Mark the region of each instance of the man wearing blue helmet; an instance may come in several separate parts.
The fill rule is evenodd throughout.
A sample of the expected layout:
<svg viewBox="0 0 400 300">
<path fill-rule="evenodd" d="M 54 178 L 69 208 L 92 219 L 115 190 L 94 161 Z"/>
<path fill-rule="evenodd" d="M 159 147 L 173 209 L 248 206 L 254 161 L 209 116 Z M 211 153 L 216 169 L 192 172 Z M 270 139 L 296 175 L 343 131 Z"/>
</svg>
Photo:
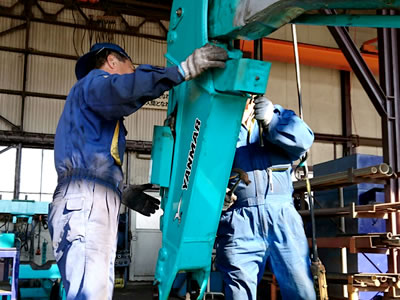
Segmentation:
<svg viewBox="0 0 400 300">
<path fill-rule="evenodd" d="M 216 266 L 223 276 L 226 300 L 257 300 L 257 286 L 262 278 L 266 265 L 275 274 L 283 300 L 316 300 L 310 266 L 309 251 L 301 217 L 295 209 L 292 198 L 293 188 L 291 175 L 293 162 L 303 156 L 313 143 L 314 135 L 309 126 L 292 111 L 274 104 L 265 97 L 257 97 L 254 102 L 248 102 L 243 116 L 233 164 L 232 175 L 228 187 L 234 190 L 234 195 L 229 189 L 225 201 L 225 210 L 221 216 L 216 242 Z M 239 179 L 237 170 L 245 172 L 248 178 L 247 184 Z"/>
<path fill-rule="evenodd" d="M 126 133 L 122 118 L 135 112 L 148 101 L 157 98 L 177 84 L 196 77 L 211 67 L 224 67 L 228 57 L 224 49 L 208 44 L 198 49 L 178 66 L 163 68 L 146 65 L 142 65 L 135 69 L 129 56 L 120 46 L 109 43 L 97 43 L 77 61 L 75 72 L 78 80 L 69 93 L 55 134 L 55 164 L 58 176 L 58 182 L 49 211 L 49 226 L 55 258 L 60 270 L 68 299 L 112 299 L 114 283 L 114 265 L 117 237 L 117 230 L 123 175 L 121 167 L 126 143 L 125 137 Z M 147 216 L 154 213 L 160 204 L 150 198 L 138 197 L 132 200 L 130 207 Z"/>
</svg>

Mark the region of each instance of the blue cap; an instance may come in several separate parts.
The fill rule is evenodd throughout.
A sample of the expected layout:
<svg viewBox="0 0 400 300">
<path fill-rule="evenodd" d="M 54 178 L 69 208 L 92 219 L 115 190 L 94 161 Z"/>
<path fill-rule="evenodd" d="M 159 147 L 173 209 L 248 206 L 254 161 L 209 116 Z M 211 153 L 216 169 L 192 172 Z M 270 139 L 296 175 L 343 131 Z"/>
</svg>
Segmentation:
<svg viewBox="0 0 400 300">
<path fill-rule="evenodd" d="M 94 67 L 94 57 L 103 50 L 106 49 L 111 50 L 131 60 L 131 59 L 124 49 L 117 45 L 112 43 L 96 43 L 91 47 L 90 51 L 79 58 L 76 64 L 75 69 L 75 73 L 78 80 L 79 80 L 88 74 Z"/>
</svg>

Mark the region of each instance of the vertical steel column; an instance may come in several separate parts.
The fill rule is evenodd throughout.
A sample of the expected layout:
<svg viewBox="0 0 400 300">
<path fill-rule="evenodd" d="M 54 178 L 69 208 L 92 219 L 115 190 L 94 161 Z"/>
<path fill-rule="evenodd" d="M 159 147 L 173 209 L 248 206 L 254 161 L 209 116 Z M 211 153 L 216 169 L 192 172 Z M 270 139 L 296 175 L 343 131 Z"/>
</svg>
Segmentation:
<svg viewBox="0 0 400 300">
<path fill-rule="evenodd" d="M 14 186 L 14 190 L 13 199 L 19 199 L 20 187 L 20 183 L 21 165 L 22 149 L 22 145 L 20 142 L 16 148 L 16 152 L 15 169 Z"/>
<path fill-rule="evenodd" d="M 32 14 L 32 0 L 28 0 L 25 4 L 24 9 L 24 13 L 26 17 L 26 28 L 25 43 L 25 47 L 23 73 L 22 93 L 21 102 L 21 111 L 19 131 L 23 131 L 24 127 L 24 115 L 25 107 L 26 89 L 28 62 L 29 39 L 30 35 L 30 21 Z M 22 148 L 22 144 L 20 143 L 17 148 L 16 155 L 15 177 L 14 180 L 14 199 L 19 199 L 20 187 L 21 166 Z"/>
<path fill-rule="evenodd" d="M 400 151 L 399 146 L 399 135 L 400 131 L 399 126 L 400 117 L 399 108 L 400 95 L 399 80 L 399 62 L 398 57 L 399 53 L 398 40 L 398 30 L 386 28 L 378 30 L 379 63 L 380 67 L 380 83 L 387 96 L 385 107 L 387 111 L 387 117 L 382 119 L 382 127 L 383 149 L 384 161 L 388 163 L 397 173 L 400 169 L 399 160 Z M 385 188 L 385 196 L 386 202 L 396 202 L 400 201 L 399 194 L 399 179 L 391 179 L 389 183 Z M 387 230 L 395 234 L 400 231 L 398 227 L 400 225 L 398 221 L 398 214 L 392 213 L 387 223 Z M 390 254 L 389 259 L 389 272 L 398 273 L 398 258 L 397 251 L 393 250 Z M 394 13 L 387 10 L 383 10 L 381 15 L 388 15 Z"/>
<path fill-rule="evenodd" d="M 23 131 L 24 129 L 24 113 L 25 109 L 26 89 L 27 76 L 28 66 L 28 59 L 30 32 L 30 22 L 32 15 L 32 2 L 33 1 L 29 0 L 25 3 L 24 9 L 24 13 L 26 17 L 26 28 L 25 43 L 25 47 L 23 71 L 23 80 L 21 105 L 21 109 L 20 130 Z"/>
<path fill-rule="evenodd" d="M 254 52 L 254 56 L 253 58 L 257 60 L 263 60 L 263 46 L 262 39 L 257 39 L 259 40 L 254 40 L 254 49 L 253 54 Z"/>
<path fill-rule="evenodd" d="M 347 71 L 340 71 L 341 93 L 341 100 L 342 122 L 342 135 L 346 137 L 351 137 L 352 133 L 352 117 L 351 94 L 351 73 Z M 343 156 L 347 156 L 354 153 L 353 143 L 349 139 L 349 141 L 343 143 Z"/>
</svg>

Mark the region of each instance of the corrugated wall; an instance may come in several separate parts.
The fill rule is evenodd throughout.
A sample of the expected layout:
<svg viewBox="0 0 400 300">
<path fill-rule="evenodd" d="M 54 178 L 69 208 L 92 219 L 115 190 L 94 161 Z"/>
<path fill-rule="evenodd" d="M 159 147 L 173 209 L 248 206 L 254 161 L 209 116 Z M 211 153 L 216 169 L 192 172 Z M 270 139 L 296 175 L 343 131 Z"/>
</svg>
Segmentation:
<svg viewBox="0 0 400 300">
<path fill-rule="evenodd" d="M 305 66 L 301 66 L 302 91 L 304 119 L 316 133 L 341 134 L 342 130 L 341 119 L 340 77 L 339 71 Z M 353 134 L 366 137 L 381 138 L 381 121 L 370 100 L 353 73 L 351 79 L 352 119 Z M 282 104 L 298 112 L 297 95 L 294 64 L 285 64 L 273 62 L 267 92 L 272 101 Z M 327 47 L 337 48 L 337 44 L 326 27 L 297 25 L 298 43 L 312 44 Z M 335 158 L 335 146 L 321 143 L 314 143 L 310 153 L 309 164 L 315 164 Z M 365 28 L 350 28 L 350 35 L 359 48 L 366 41 L 376 37 L 376 30 Z M 291 25 L 286 25 L 268 37 L 292 41 Z M 382 155 L 382 149 L 373 147 L 359 147 L 355 149 L 359 153 Z M 336 157 L 342 157 L 342 145 L 336 145 Z"/>
<path fill-rule="evenodd" d="M 23 61 L 24 59 L 22 54 L 16 53 L 12 53 L 4 51 L 0 51 L 0 88 L 5 89 L 9 89 L 20 90 L 22 89 L 23 69 Z"/>
<path fill-rule="evenodd" d="M 166 117 L 166 110 L 148 109 L 141 109 L 130 116 L 126 118 L 125 125 L 128 132 L 127 139 L 138 140 L 151 141 L 153 134 L 153 125 L 162 125 Z"/>
<path fill-rule="evenodd" d="M 52 99 L 48 99 L 33 97 L 27 97 L 25 103 L 24 126 L 26 131 L 39 133 L 54 134 L 55 132 L 58 121 L 63 109 L 65 101 L 61 100 Z"/>
<path fill-rule="evenodd" d="M 130 164 L 130 184 L 142 184 L 149 183 L 149 176 L 150 160 L 150 156 L 148 155 L 142 155 L 135 153 L 131 153 L 129 158 Z"/>
<path fill-rule="evenodd" d="M 11 122 L 16 125 L 20 125 L 21 103 L 20 98 L 19 96 L 11 95 L 0 94 L 0 114 Z M 11 130 L 10 126 L 1 121 L 0 122 L 0 130 Z"/>
<path fill-rule="evenodd" d="M 50 94 L 63 95 L 67 95 L 70 89 L 76 81 L 74 73 L 75 67 L 75 62 L 71 60 L 33 55 L 29 56 L 28 64 L 27 82 L 26 87 L 27 91 Z"/>
<path fill-rule="evenodd" d="M 24 47 L 25 37 L 25 30 L 20 30 L 11 34 L 5 35 L 0 36 L 0 45 L 8 46 L 9 47 L 20 48 Z M 19 20 L 18 20 L 2 17 L 0 17 L 0 32 L 17 26 L 22 24 L 26 22 Z"/>
<path fill-rule="evenodd" d="M 306 66 L 301 66 L 302 101 L 303 105 L 303 118 L 313 131 L 320 133 L 335 134 L 341 134 L 342 127 L 341 122 L 341 110 L 340 81 L 339 72 L 335 70 L 317 68 Z M 299 109 L 294 65 L 275 62 L 273 61 L 267 91 L 267 95 L 273 103 L 279 104 L 286 108 L 291 109 L 298 113 Z M 314 143 L 309 156 L 309 164 L 316 164 L 334 158 L 334 146 L 329 144 Z M 341 149 L 336 151 L 341 155 Z"/>
<path fill-rule="evenodd" d="M 100 37 L 98 33 L 85 30 L 35 22 L 30 22 L 29 45 L 32 50 L 74 56 L 79 56 L 88 51 L 90 46 L 90 41 L 94 42 Z M 67 95 L 70 89 L 76 81 L 74 72 L 75 60 L 35 55 L 28 55 L 26 91 L 46 94 Z M 26 97 L 26 103 L 24 121 L 24 130 L 29 132 L 48 133 L 54 133 L 63 105 L 63 100 Z M 136 64 L 149 64 L 164 66 L 165 62 L 166 43 L 164 41 L 114 34 L 113 40 L 123 46 Z M 165 117 L 165 110 L 151 109 L 150 105 L 143 110 L 127 118 L 128 139 L 151 141 L 153 124 L 162 124 Z M 0 51 L 0 89 L 6 89 L 18 91 L 22 90 L 24 54 Z M 21 97 L 1 94 L 0 99 L 1 114 L 15 124 L 20 125 Z M 25 45 L 26 29 L 21 29 L 0 37 L 0 46 L 23 49 Z M 78 13 L 65 8 L 58 18 L 59 21 L 82 23 L 83 17 Z M 147 22 L 140 28 L 140 33 L 158 35 L 163 31 L 157 23 Z M 0 18 L 0 32 L 24 23 L 23 21 L 6 18 Z M 42 8 L 49 13 L 56 13 L 63 5 L 39 1 Z M 143 22 L 143 18 L 128 16 L 124 16 L 130 26 L 136 26 Z M 84 9 L 85 14 L 94 16 L 103 15 L 101 11 Z M 0 129 L 10 130 L 9 126 L 0 121 Z M 34 15 L 41 16 L 40 12 L 34 5 L 33 10 Z M 23 5 L 18 5 L 14 11 L 20 11 Z M 12 5 L 12 2 L 3 5 Z"/>
<path fill-rule="evenodd" d="M 304 118 L 313 130 L 320 133 L 341 134 L 339 71 L 301 66 L 303 94 Z M 75 81 L 74 71 L 75 61 L 69 59 L 53 58 L 29 54 L 26 91 L 63 95 L 66 95 Z M 29 47 L 35 50 L 75 56 L 81 55 L 89 49 L 90 42 L 98 38 L 95 33 L 85 30 L 31 22 Z M 62 100 L 45 99 L 29 97 L 26 100 L 24 130 L 33 132 L 54 133 L 63 104 Z M 273 102 L 298 111 L 294 65 L 273 62 L 267 94 Z M 362 136 L 380 137 L 380 121 L 368 99 L 353 75 L 352 79 L 353 123 L 354 133 Z M 124 46 L 136 64 L 146 63 L 161 66 L 165 65 L 166 42 L 162 41 L 116 34 L 113 40 Z M 153 125 L 163 123 L 166 115 L 166 110 L 153 109 L 149 106 L 126 119 L 126 124 L 129 139 L 151 141 L 152 137 Z M 0 88 L 16 90 L 22 90 L 23 62 L 23 54 L 0 51 Z M 326 28 L 314 26 L 298 26 L 298 36 L 299 42 L 331 47 L 336 47 L 336 44 Z M 21 97 L 1 94 L 0 99 L 1 114 L 17 125 L 19 124 L 21 105 Z M 311 152 L 310 163 L 315 163 L 333 158 L 335 148 L 331 145 L 315 144 Z M 20 30 L 0 37 L 0 46 L 24 48 L 25 30 Z M 373 29 L 351 29 L 350 33 L 359 46 L 366 40 L 377 36 Z M 82 23 L 82 16 L 66 8 L 59 16 L 60 21 Z M 157 23 L 146 22 L 140 29 L 140 33 L 158 35 L 163 31 Z M 25 23 L 24 21 L 0 18 L 0 31 Z M 289 25 L 272 34 L 272 38 L 291 40 L 291 30 Z M 44 10 L 50 13 L 58 11 L 62 6 L 52 3 L 40 2 Z M 124 16 L 130 26 L 137 26 L 142 23 L 143 17 Z M 83 9 L 87 15 L 103 15 L 99 11 Z M 0 128 L 10 130 L 8 126 L 0 121 Z M 335 151 L 340 155 L 341 151 L 339 145 Z M 34 7 L 34 15 L 41 13 Z M 15 10 L 21 10 L 21 4 Z M 164 21 L 164 27 L 169 26 Z M 10 6 L 15 2 L 9 1 Z"/>
</svg>

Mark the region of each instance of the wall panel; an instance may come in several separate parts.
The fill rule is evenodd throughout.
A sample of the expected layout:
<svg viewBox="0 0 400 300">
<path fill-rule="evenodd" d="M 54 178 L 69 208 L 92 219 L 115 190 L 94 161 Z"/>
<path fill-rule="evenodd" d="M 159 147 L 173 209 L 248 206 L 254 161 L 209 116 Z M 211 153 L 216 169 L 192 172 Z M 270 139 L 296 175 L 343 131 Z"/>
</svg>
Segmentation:
<svg viewBox="0 0 400 300">
<path fill-rule="evenodd" d="M 154 125 L 162 125 L 166 117 L 166 111 L 162 110 L 142 108 L 138 111 L 132 115 L 126 118 L 125 123 L 126 128 L 128 132 L 127 139 L 135 140 L 152 141 L 153 129 Z"/>
<path fill-rule="evenodd" d="M 335 70 L 325 69 L 306 66 L 301 66 L 302 104 L 303 102 L 303 117 L 312 130 L 319 133 L 341 134 L 341 116 L 340 83 L 339 72 Z M 267 95 L 273 103 L 279 104 L 286 108 L 293 110 L 298 114 L 299 108 L 294 65 L 275 62 L 272 62 L 272 66 L 267 91 Z"/>
<path fill-rule="evenodd" d="M 60 118 L 65 101 L 61 100 L 50 99 L 46 99 L 33 97 L 27 97 L 26 100 L 25 105 L 24 126 L 24 130 L 30 132 L 43 133 L 50 134 L 54 134 L 58 123 L 59 118 Z"/>
<path fill-rule="evenodd" d="M 25 44 L 26 29 L 19 29 L 19 30 L 5 34 L 0 36 L 0 46 L 10 47 L 17 48 L 23 48 Z M 3 17 L 0 17 L 0 32 L 2 32 L 22 24 L 26 21 L 12 19 Z"/>
<path fill-rule="evenodd" d="M 29 61 L 27 83 L 27 91 L 61 95 L 67 95 L 70 89 L 76 81 L 75 74 L 75 61 L 58 58 L 54 58 L 35 55 L 29 56 Z"/>
<path fill-rule="evenodd" d="M 16 125 L 20 125 L 21 102 L 21 97 L 16 95 L 12 95 L 0 94 L 0 115 L 2 116 L 11 122 Z M 0 130 L 11 130 L 12 128 L 1 120 L 0 121 Z"/>
<path fill-rule="evenodd" d="M 381 119 L 375 109 L 371 101 L 364 90 L 356 77 L 352 73 L 351 80 L 351 92 L 352 104 L 353 134 L 368 137 L 381 138 Z"/>
<path fill-rule="evenodd" d="M 23 73 L 23 64 L 24 58 L 23 54 L 7 52 L 5 51 L 0 51 L 0 89 L 5 89 L 20 90 L 22 89 Z"/>
</svg>

